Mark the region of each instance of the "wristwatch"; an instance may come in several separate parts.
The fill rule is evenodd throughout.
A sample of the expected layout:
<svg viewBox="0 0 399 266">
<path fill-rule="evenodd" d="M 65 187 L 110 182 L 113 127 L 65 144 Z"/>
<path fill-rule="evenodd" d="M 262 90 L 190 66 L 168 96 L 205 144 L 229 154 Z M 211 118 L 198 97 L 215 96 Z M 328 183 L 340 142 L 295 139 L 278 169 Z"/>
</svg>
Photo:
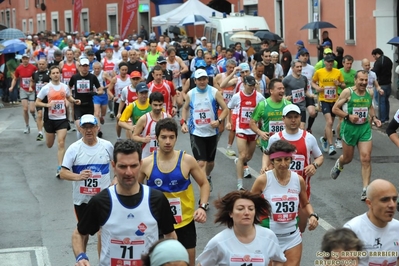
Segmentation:
<svg viewBox="0 0 399 266">
<path fill-rule="evenodd" d="M 319 165 L 315 162 L 312 163 L 312 165 L 316 168 L 314 169 L 318 169 Z"/>
<path fill-rule="evenodd" d="M 319 215 L 318 217 L 317 213 L 313 213 L 309 215 L 309 218 L 313 216 L 314 217 L 318 220 L 319 220 Z"/>
<path fill-rule="evenodd" d="M 347 114 L 344 118 L 345 120 L 349 120 L 350 114 Z"/>
<path fill-rule="evenodd" d="M 218 119 L 219 124 L 222 124 L 222 120 L 220 119 Z"/>
<path fill-rule="evenodd" d="M 208 210 L 209 206 L 209 204 L 207 203 L 203 203 L 199 205 L 199 208 L 201 208 L 206 211 Z"/>
</svg>

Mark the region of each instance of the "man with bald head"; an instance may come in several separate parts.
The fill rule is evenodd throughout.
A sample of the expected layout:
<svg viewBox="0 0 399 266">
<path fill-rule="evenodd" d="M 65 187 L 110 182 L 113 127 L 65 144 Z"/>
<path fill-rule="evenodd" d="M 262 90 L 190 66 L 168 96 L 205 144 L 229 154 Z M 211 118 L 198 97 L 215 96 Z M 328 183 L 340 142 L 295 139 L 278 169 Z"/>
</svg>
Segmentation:
<svg viewBox="0 0 399 266">
<path fill-rule="evenodd" d="M 368 80 L 367 89 L 374 92 L 374 103 L 378 103 L 378 99 L 379 95 L 383 95 L 384 92 L 381 88 L 377 80 L 377 76 L 376 76 L 375 72 L 371 71 L 370 61 L 366 58 L 364 58 L 361 65 L 363 69 L 364 70 L 368 72 Z"/>
<path fill-rule="evenodd" d="M 363 242 L 365 251 L 367 251 L 367 257 L 360 257 L 359 265 L 399 265 L 399 221 L 393 218 L 395 213 L 395 208 L 398 196 L 398 193 L 395 187 L 391 182 L 381 179 L 377 179 L 370 183 L 367 189 L 367 196 L 366 203 L 369 210 L 365 213 L 350 220 L 344 226 L 354 231 L 359 239 Z"/>
</svg>

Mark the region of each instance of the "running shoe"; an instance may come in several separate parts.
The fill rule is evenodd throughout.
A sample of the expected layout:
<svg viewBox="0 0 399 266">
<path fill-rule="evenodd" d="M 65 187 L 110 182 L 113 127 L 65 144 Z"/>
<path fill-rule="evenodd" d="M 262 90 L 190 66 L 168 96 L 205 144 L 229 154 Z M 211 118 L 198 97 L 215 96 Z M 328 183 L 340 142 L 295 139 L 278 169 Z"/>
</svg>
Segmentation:
<svg viewBox="0 0 399 266">
<path fill-rule="evenodd" d="M 111 111 L 110 114 L 110 118 L 113 119 L 115 118 L 115 116 L 114 112 Z"/>
<path fill-rule="evenodd" d="M 321 145 L 322 149 L 324 152 L 328 152 L 328 145 L 327 140 L 324 139 L 324 137 L 320 137 L 320 140 L 319 138 Z"/>
<path fill-rule="evenodd" d="M 36 140 L 39 141 L 43 141 L 43 134 L 39 133 Z"/>
<path fill-rule="evenodd" d="M 237 184 L 237 190 L 242 191 L 244 191 L 245 190 L 242 184 Z"/>
<path fill-rule="evenodd" d="M 363 189 L 361 196 L 361 201 L 365 201 L 367 199 L 366 190 L 367 189 Z"/>
<path fill-rule="evenodd" d="M 29 134 L 30 132 L 30 126 L 26 126 L 25 130 L 22 132 L 25 134 Z"/>
<path fill-rule="evenodd" d="M 342 140 L 340 139 L 336 139 L 335 143 L 335 147 L 338 149 L 342 149 Z"/>
<path fill-rule="evenodd" d="M 328 154 L 331 156 L 336 154 L 336 151 L 334 145 L 332 145 L 329 147 Z"/>
<path fill-rule="evenodd" d="M 104 122 L 104 117 L 101 116 L 100 119 L 100 124 L 102 124 L 103 125 L 105 121 Z"/>
<path fill-rule="evenodd" d="M 208 177 L 207 178 L 207 179 L 209 183 L 210 188 L 210 192 L 214 191 L 213 190 L 213 184 L 211 178 L 211 176 L 210 176 Z"/>
<path fill-rule="evenodd" d="M 58 166 L 56 173 L 56 178 L 60 179 L 60 176 L 61 166 Z"/>
<path fill-rule="evenodd" d="M 252 175 L 251 174 L 248 166 L 246 166 L 245 168 L 244 166 L 243 177 L 246 178 L 252 178 Z"/>
<path fill-rule="evenodd" d="M 236 156 L 236 155 L 235 151 L 229 148 L 228 148 L 226 152 L 226 155 L 229 156 Z"/>
<path fill-rule="evenodd" d="M 343 170 L 343 167 L 340 167 L 339 164 L 339 159 L 336 160 L 338 161 L 336 161 L 334 166 L 333 167 L 330 172 L 330 177 L 333 179 L 337 179 L 337 178 L 342 170 Z"/>
</svg>

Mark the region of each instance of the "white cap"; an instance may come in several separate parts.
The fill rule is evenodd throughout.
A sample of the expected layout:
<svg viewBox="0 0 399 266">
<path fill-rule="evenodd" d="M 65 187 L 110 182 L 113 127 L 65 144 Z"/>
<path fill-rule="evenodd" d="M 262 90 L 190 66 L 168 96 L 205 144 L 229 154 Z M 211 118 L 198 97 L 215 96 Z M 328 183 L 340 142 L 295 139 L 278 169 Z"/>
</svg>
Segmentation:
<svg viewBox="0 0 399 266">
<path fill-rule="evenodd" d="M 202 69 L 199 69 L 195 71 L 194 75 L 195 79 L 197 79 L 204 76 L 208 77 L 208 75 L 206 71 Z"/>
<path fill-rule="evenodd" d="M 202 38 L 201 36 L 201 41 L 206 40 L 208 39 L 204 36 Z"/>
<path fill-rule="evenodd" d="M 80 65 L 89 65 L 90 63 L 88 59 L 86 58 L 82 58 L 80 61 Z"/>
<path fill-rule="evenodd" d="M 88 45 L 84 47 L 84 50 L 90 50 L 93 48 L 89 45 Z"/>
<path fill-rule="evenodd" d="M 88 45 L 93 46 L 94 44 L 94 42 L 92 41 L 88 41 Z"/>
<path fill-rule="evenodd" d="M 282 116 L 286 116 L 289 112 L 295 112 L 299 114 L 301 114 L 301 111 L 297 105 L 293 104 L 288 104 L 290 105 L 285 106 L 282 113 L 284 115 Z"/>
<path fill-rule="evenodd" d="M 124 43 L 128 42 L 127 43 L 131 42 L 127 39 L 125 39 L 124 38 L 123 43 Z"/>
<path fill-rule="evenodd" d="M 72 39 L 72 37 L 73 36 L 69 35 L 68 34 L 67 39 Z"/>
<path fill-rule="evenodd" d="M 33 36 L 29 35 L 28 34 L 27 39 L 31 40 L 33 38 L 31 37 Z"/>
<path fill-rule="evenodd" d="M 87 124 L 87 123 L 95 125 L 97 125 L 97 120 L 95 116 L 90 114 L 85 114 L 87 115 L 83 115 L 80 120 L 80 126 L 84 125 L 82 124 Z"/>
</svg>

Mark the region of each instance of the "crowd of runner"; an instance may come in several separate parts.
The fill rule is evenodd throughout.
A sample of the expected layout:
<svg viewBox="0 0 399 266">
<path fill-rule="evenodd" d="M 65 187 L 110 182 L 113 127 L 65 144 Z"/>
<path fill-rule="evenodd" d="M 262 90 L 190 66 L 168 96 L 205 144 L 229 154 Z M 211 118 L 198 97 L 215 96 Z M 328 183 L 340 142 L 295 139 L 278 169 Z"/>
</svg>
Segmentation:
<svg viewBox="0 0 399 266">
<path fill-rule="evenodd" d="M 7 58 L 4 74 L 6 78 L 2 99 L 14 105 L 21 101 L 25 125 L 24 134 L 31 134 L 29 114 L 38 127 L 37 141 L 44 141 L 51 148 L 57 138 L 58 147 L 56 177 L 73 182 L 73 199 L 78 225 L 72 236 L 77 265 L 90 265 L 86 252 L 88 237 L 98 232 L 98 251 L 101 265 L 137 265 L 144 253 L 150 252 L 145 261 L 153 261 L 152 253 L 161 242 L 150 248 L 160 236 L 178 239 L 188 253 L 154 255 L 156 261 L 171 262 L 164 257 L 173 256 L 184 265 L 269 265 L 300 265 L 302 250 L 302 233 L 317 228 L 319 217 L 311 205 L 311 178 L 322 166 L 325 156 L 334 156 L 339 148 L 343 150 L 330 172 L 331 179 L 337 179 L 353 158 L 355 146 L 359 148 L 363 186 L 360 195 L 369 208 L 368 212 L 347 222 L 345 228 L 326 233 L 323 242 L 324 260 L 345 260 L 361 265 L 398 265 L 399 239 L 391 232 L 399 230 L 399 222 L 393 218 L 398 196 L 394 185 L 384 180 L 371 181 L 372 128 L 387 123 L 387 134 L 398 147 L 399 114 L 389 121 L 389 102 L 392 62 L 378 47 L 371 52 L 376 61 L 372 70 L 368 59 L 362 59 L 362 70 L 352 70 L 353 56 L 343 54 L 341 46 L 334 55 L 328 33 L 324 33 L 320 60 L 311 66 L 308 51 L 301 40 L 296 43 L 297 51 L 292 56 L 284 43 L 264 41 L 257 52 L 249 41 L 226 47 L 216 46 L 203 37 L 191 44 L 186 37 L 171 39 L 167 36 L 145 40 L 139 34 L 123 41 L 116 35 L 90 33 L 85 37 L 62 33 L 31 35 L 25 40 L 28 47 L 24 53 Z M 230 192 L 215 202 L 217 222 L 228 227 L 210 240 L 198 257 L 195 252 L 197 234 L 194 222 L 206 223 L 209 195 L 215 189 L 211 177 L 218 145 L 226 147 L 226 156 L 236 157 L 237 191 Z M 261 169 L 251 188 L 243 188 L 243 178 L 252 178 L 248 165 L 257 147 L 263 151 Z M 190 135 L 192 155 L 175 149 L 179 130 Z M 325 121 L 324 134 L 317 139 L 311 134 L 316 115 L 322 115 Z M 115 125 L 115 135 L 105 136 L 101 129 L 107 114 Z M 76 131 L 77 141 L 66 149 L 65 142 L 68 130 Z M 195 201 L 192 180 L 199 186 L 200 198 Z M 369 255 L 374 251 L 389 251 L 388 256 L 380 257 Z M 228 143 L 218 143 L 225 129 L 228 133 Z M 348 255 L 332 256 L 342 251 L 354 251 Z M 367 250 L 367 256 L 361 256 L 354 252 Z"/>
</svg>

